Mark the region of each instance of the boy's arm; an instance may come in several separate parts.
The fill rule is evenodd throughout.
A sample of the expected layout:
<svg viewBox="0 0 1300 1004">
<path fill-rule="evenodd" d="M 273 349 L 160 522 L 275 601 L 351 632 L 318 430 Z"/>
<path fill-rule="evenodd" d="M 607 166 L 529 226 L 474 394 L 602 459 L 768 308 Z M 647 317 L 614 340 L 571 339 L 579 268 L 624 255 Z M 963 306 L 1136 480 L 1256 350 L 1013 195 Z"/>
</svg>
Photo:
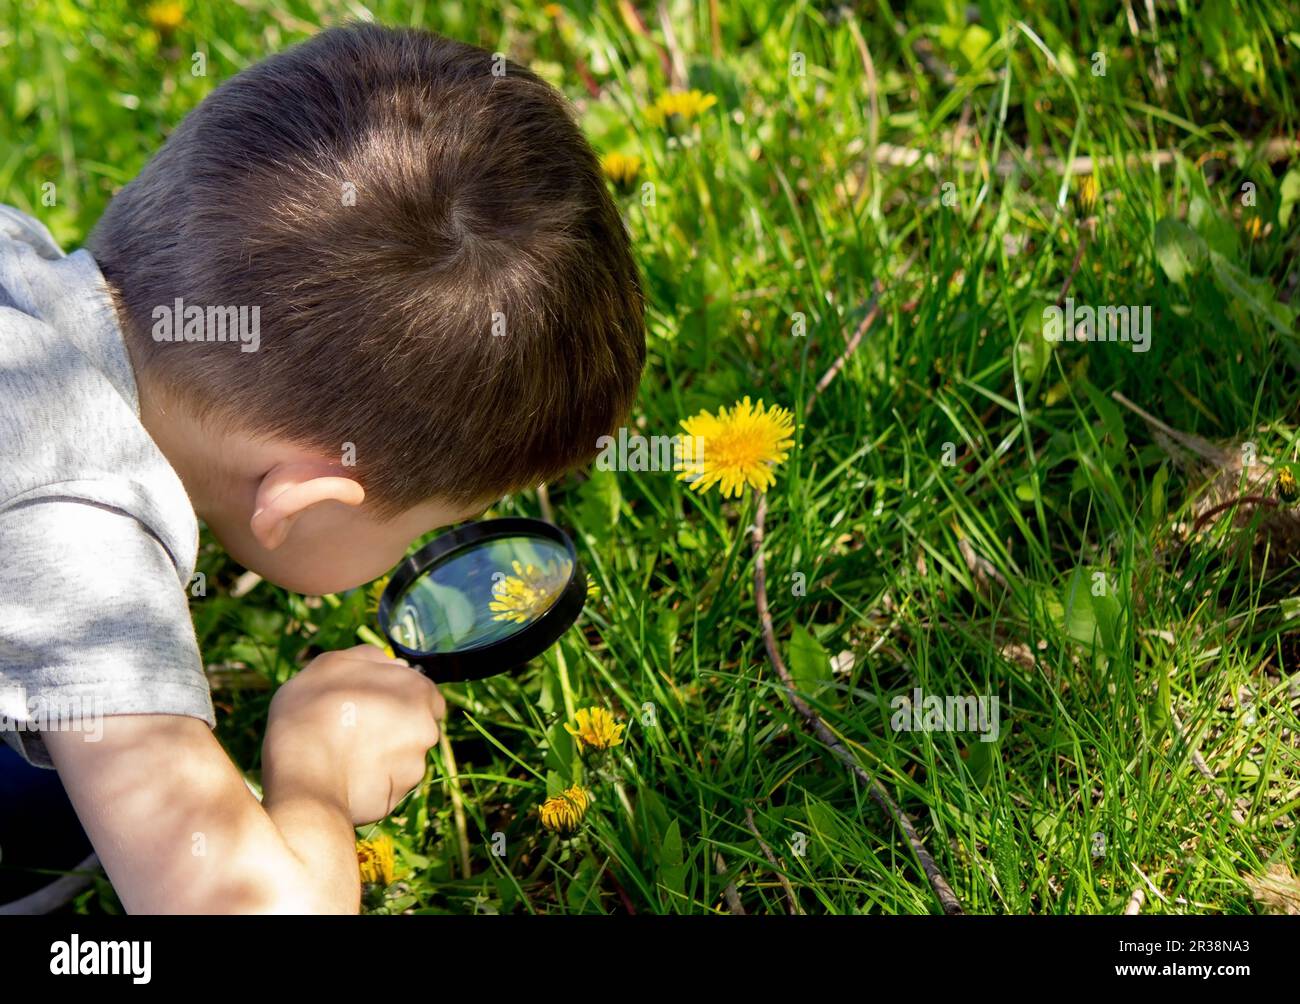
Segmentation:
<svg viewBox="0 0 1300 1004">
<path fill-rule="evenodd" d="M 446 703 L 430 680 L 371 645 L 322 654 L 280 688 L 271 703 L 263 749 L 263 801 L 260 805 L 205 723 L 182 715 L 106 716 L 100 739 L 88 742 L 83 731 L 49 731 L 42 737 L 84 826 L 127 911 L 149 913 L 357 913 L 361 890 L 353 827 L 385 817 L 424 777 L 427 751 L 437 743 Z"/>
<path fill-rule="evenodd" d="M 266 762 L 264 805 L 259 803 L 208 727 L 198 719 L 177 716 L 135 715 L 105 718 L 100 741 L 90 742 L 79 732 L 46 732 L 45 743 L 81 820 L 125 908 L 132 913 L 357 913 L 360 890 L 344 771 L 320 748 L 312 759 Z"/>
</svg>

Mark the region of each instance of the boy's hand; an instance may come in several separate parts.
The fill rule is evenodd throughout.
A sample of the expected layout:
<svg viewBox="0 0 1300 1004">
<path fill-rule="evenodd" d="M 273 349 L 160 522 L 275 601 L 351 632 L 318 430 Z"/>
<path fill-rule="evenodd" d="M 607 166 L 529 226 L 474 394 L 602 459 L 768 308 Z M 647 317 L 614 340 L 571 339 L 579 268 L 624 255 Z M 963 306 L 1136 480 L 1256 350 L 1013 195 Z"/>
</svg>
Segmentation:
<svg viewBox="0 0 1300 1004">
<path fill-rule="evenodd" d="M 128 912 L 136 913 L 357 913 L 361 899 L 353 824 L 381 819 L 423 776 L 426 750 L 437 741 L 445 704 L 432 683 L 369 645 L 320 656 L 278 692 L 272 703 L 263 761 L 263 800 L 260 806 L 206 724 L 195 718 L 160 715 L 106 716 L 97 742 L 71 730 L 45 733 L 47 746 L 81 820 Z"/>
<path fill-rule="evenodd" d="M 426 752 L 439 741 L 439 722 L 445 715 L 445 701 L 432 682 L 402 661 L 391 659 L 373 645 L 322 654 L 280 689 L 271 702 L 263 750 L 264 781 L 268 802 L 283 789 L 312 790 L 325 800 L 342 796 L 344 810 L 355 826 L 384 818 L 425 776 Z"/>
</svg>

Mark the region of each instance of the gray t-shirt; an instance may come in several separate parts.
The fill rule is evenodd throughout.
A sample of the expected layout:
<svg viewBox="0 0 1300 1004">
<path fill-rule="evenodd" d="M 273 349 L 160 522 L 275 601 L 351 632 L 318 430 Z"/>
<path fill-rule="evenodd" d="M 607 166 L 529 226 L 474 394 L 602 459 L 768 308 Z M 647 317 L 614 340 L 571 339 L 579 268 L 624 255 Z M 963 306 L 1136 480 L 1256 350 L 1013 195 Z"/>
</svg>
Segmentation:
<svg viewBox="0 0 1300 1004">
<path fill-rule="evenodd" d="M 33 765 L 52 766 L 39 730 L 73 727 L 93 742 L 105 716 L 146 713 L 191 716 L 214 725 L 213 706 L 188 610 L 187 587 L 193 575 L 198 537 L 196 516 L 180 479 L 140 422 L 136 383 L 106 284 L 92 256 L 83 249 L 65 257 L 43 224 L 16 210 L 0 205 L 0 735 Z"/>
</svg>

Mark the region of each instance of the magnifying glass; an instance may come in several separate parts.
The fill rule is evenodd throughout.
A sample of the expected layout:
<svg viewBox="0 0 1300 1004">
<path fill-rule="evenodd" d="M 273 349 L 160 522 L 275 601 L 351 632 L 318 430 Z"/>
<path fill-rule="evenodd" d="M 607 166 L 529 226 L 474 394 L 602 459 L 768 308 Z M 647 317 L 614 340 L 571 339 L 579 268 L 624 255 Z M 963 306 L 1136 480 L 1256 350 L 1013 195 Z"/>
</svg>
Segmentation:
<svg viewBox="0 0 1300 1004">
<path fill-rule="evenodd" d="M 378 604 L 379 627 L 396 654 L 439 682 L 470 680 L 517 670 L 551 646 L 576 621 L 586 598 L 586 579 L 569 536 L 550 523 L 524 518 L 503 518 L 473 523 L 442 535 L 406 559 L 394 570 Z"/>
</svg>

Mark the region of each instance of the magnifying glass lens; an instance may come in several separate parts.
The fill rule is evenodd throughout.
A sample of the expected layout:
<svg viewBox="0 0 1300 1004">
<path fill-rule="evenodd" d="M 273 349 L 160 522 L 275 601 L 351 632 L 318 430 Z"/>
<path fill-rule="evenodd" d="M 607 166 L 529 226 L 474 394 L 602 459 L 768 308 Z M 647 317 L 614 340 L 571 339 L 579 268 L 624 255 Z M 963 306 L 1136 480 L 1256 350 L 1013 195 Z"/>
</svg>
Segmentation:
<svg viewBox="0 0 1300 1004">
<path fill-rule="evenodd" d="M 585 600 L 586 581 L 572 540 L 553 524 L 522 518 L 505 518 L 469 524 L 443 534 L 406 559 L 394 570 L 379 602 L 378 621 L 396 653 L 440 682 L 474 679 L 520 670 L 549 647 L 576 621 Z"/>
<path fill-rule="evenodd" d="M 540 536 L 505 536 L 473 543 L 451 552 L 416 577 L 398 597 L 392 608 L 390 634 L 406 648 L 432 654 L 456 652 L 498 642 L 526 629 L 554 606 L 573 578 L 574 563 L 568 549 L 559 542 Z"/>
</svg>

